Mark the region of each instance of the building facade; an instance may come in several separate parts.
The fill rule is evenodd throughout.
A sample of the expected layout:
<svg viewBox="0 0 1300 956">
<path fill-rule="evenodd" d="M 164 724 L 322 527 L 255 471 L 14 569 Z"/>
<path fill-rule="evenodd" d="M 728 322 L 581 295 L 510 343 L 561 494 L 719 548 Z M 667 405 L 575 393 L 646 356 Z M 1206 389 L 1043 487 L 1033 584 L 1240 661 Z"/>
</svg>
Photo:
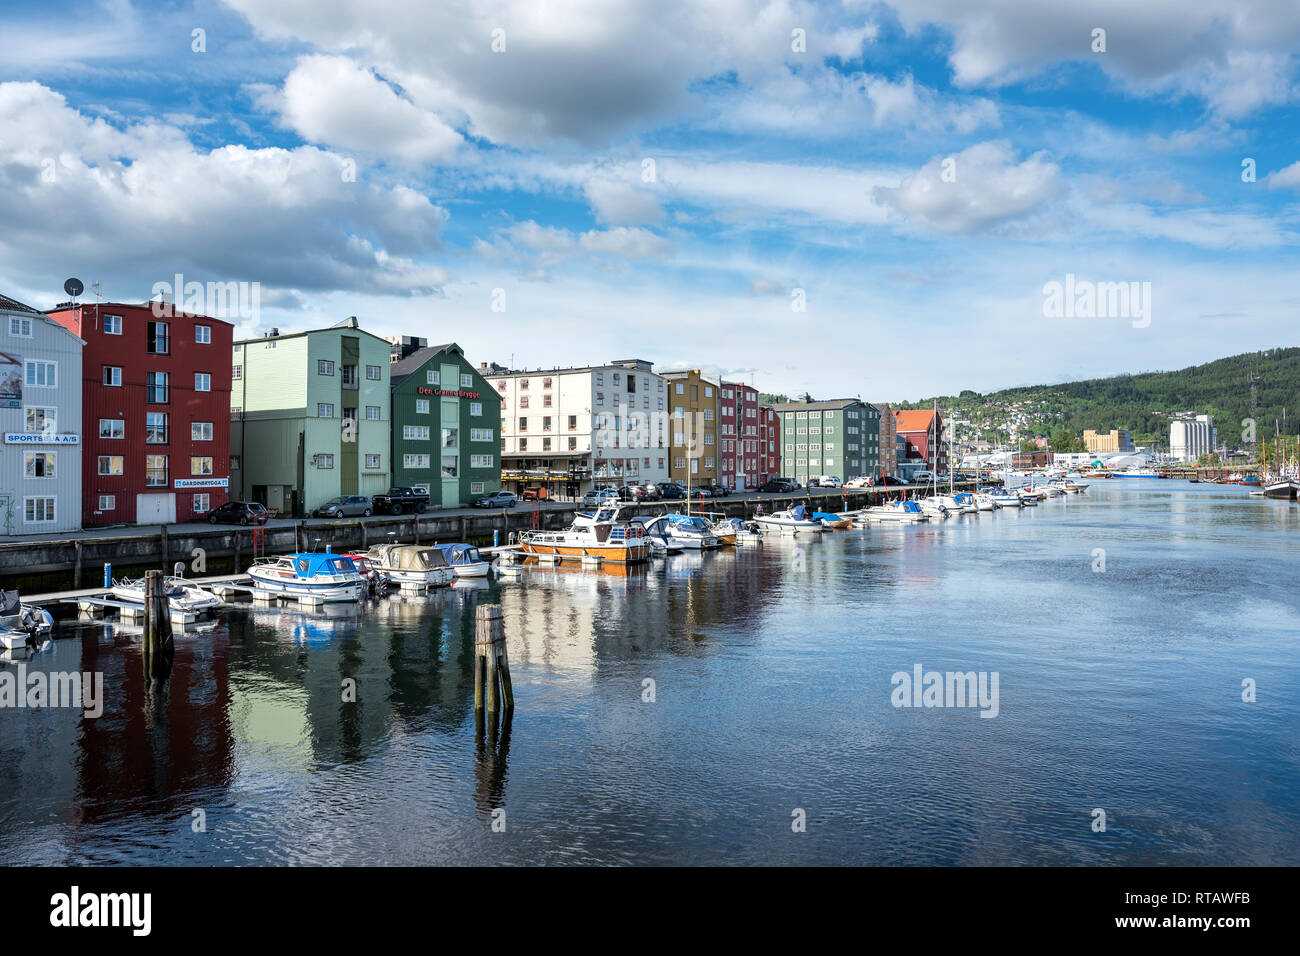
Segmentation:
<svg viewBox="0 0 1300 956">
<path fill-rule="evenodd" d="M 1194 420 L 1177 420 L 1170 423 L 1170 452 L 1173 459 L 1180 461 L 1196 461 L 1201 455 L 1213 452 L 1217 446 L 1217 431 L 1212 422 L 1212 415 L 1198 415 Z"/>
<path fill-rule="evenodd" d="M 759 449 L 760 471 L 758 488 L 773 478 L 781 477 L 780 418 L 770 405 L 762 404 L 759 408 Z"/>
<path fill-rule="evenodd" d="M 893 409 L 886 402 L 874 406 L 878 415 L 880 459 L 879 471 L 871 477 L 879 479 L 882 475 L 897 476 L 899 461 L 897 441 L 898 437 L 897 427 Z"/>
<path fill-rule="evenodd" d="M 665 371 L 661 373 L 668 386 L 668 402 L 670 418 L 669 439 L 669 477 L 684 488 L 719 484 L 718 408 L 720 384 L 706 377 L 698 369 Z"/>
<path fill-rule="evenodd" d="M 773 407 L 781 422 L 782 475 L 802 482 L 825 475 L 837 477 L 844 481 L 861 476 L 878 474 L 880 465 L 880 448 L 879 409 L 857 399 L 838 399 L 825 401 L 808 401 L 779 404 Z"/>
<path fill-rule="evenodd" d="M 391 366 L 391 468 L 393 485 L 416 487 L 429 493 L 432 507 L 457 507 L 501 489 L 500 445 L 501 407 L 497 392 L 465 358 L 462 349 L 455 343 L 427 347 L 422 340 L 404 336 Z"/>
<path fill-rule="evenodd" d="M 763 441 L 758 390 L 745 384 L 722 381 L 720 385 L 718 404 L 719 483 L 732 491 L 755 490 L 768 479 L 766 447 Z"/>
<path fill-rule="evenodd" d="M 386 340 L 360 329 L 354 316 L 332 327 L 285 335 L 275 330 L 263 338 L 235 341 L 232 356 L 233 387 L 229 400 L 232 498 L 259 502 L 281 515 L 305 516 L 326 501 L 340 495 L 374 496 L 391 487 L 390 345 Z"/>
<path fill-rule="evenodd" d="M 1131 452 L 1136 451 L 1129 430 L 1123 429 L 1113 429 L 1108 433 L 1100 433 L 1094 430 L 1085 430 L 1082 435 L 1086 451 L 1090 453 L 1108 453 Z"/>
<path fill-rule="evenodd" d="M 898 462 L 900 476 L 906 478 L 917 471 L 929 470 L 937 474 L 946 474 L 949 468 L 949 462 L 942 417 L 937 411 L 922 409 L 918 410 L 894 410 L 896 432 L 904 439 L 905 457 Z"/>
<path fill-rule="evenodd" d="M 629 358 L 594 367 L 512 370 L 480 366 L 480 373 L 499 395 L 501 476 L 502 488 L 516 492 L 543 489 L 549 497 L 579 497 L 595 487 L 663 481 L 668 478 L 667 420 L 668 386 L 647 361 Z"/>
<path fill-rule="evenodd" d="M 45 314 L 0 294 L 0 432 L 3 436 L 3 449 L 0 453 L 0 535 L 77 531 L 82 523 L 82 366 L 84 341 Z"/>
<path fill-rule="evenodd" d="M 50 317 L 86 343 L 81 356 L 82 417 L 87 427 L 82 443 L 82 522 L 84 526 L 127 523 L 166 524 L 198 518 L 226 501 L 229 481 L 229 414 L 231 375 L 227 359 L 233 336 L 233 325 L 220 319 L 176 310 L 170 303 L 154 302 L 142 304 L 108 303 L 63 306 L 49 312 Z"/>
</svg>

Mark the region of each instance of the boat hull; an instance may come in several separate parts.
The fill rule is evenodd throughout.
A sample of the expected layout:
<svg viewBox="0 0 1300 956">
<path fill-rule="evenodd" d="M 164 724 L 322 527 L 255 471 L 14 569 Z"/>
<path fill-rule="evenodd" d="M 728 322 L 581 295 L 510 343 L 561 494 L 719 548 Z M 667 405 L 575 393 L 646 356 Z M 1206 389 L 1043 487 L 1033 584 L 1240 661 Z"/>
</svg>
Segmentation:
<svg viewBox="0 0 1300 956">
<path fill-rule="evenodd" d="M 598 557 L 614 563 L 636 563 L 648 560 L 651 545 L 643 543 L 608 546 L 550 543 L 527 541 L 520 544 L 525 553 L 536 555 L 556 555 L 562 557 Z M 681 545 L 680 540 L 675 539 L 673 543 Z"/>
<path fill-rule="evenodd" d="M 272 593 L 295 597 L 304 597 L 323 602 L 355 602 L 360 600 L 366 592 L 366 584 L 359 579 L 353 582 L 327 582 L 315 583 L 298 580 L 288 580 L 277 575 L 267 574 L 253 567 L 248 573 L 256 589 Z"/>
<path fill-rule="evenodd" d="M 1300 490 L 1300 483 L 1292 480 L 1284 480 L 1266 485 L 1263 490 L 1265 497 L 1280 500 L 1297 500 L 1297 494 Z"/>
<path fill-rule="evenodd" d="M 760 517 L 753 520 L 763 528 L 785 534 L 804 534 L 819 533 L 823 530 L 820 522 L 808 520 L 802 521 L 777 519 L 766 517 Z"/>
</svg>

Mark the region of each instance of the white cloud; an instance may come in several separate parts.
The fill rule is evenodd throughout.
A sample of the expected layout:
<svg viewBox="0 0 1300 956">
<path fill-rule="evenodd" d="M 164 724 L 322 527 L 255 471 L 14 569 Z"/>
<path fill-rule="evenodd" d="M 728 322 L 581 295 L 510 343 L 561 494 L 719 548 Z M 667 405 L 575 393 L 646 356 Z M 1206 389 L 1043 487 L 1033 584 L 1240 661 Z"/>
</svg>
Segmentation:
<svg viewBox="0 0 1300 956">
<path fill-rule="evenodd" d="M 923 224 L 944 233 L 969 234 L 1028 215 L 1057 194 L 1061 187 L 1059 168 L 1038 153 L 1017 164 L 1011 145 L 1003 142 L 978 143 L 951 157 L 937 157 L 893 188 L 881 187 L 873 191 L 875 201 L 889 207 L 909 222 Z"/>
<path fill-rule="evenodd" d="M 435 115 L 414 105 L 373 73 L 343 56 L 312 55 L 301 57 L 279 90 L 261 92 L 256 101 L 264 109 L 277 113 L 281 123 L 307 141 L 364 155 L 387 155 L 412 163 L 443 161 L 452 158 L 463 141 L 462 136 Z"/>
<path fill-rule="evenodd" d="M 120 129 L 72 110 L 61 95 L 35 83 L 0 83 L 0 220 L 0 260 L 32 276 L 62 277 L 89 264 L 116 283 L 149 285 L 177 270 L 193 273 L 195 279 L 238 279 L 272 286 L 312 289 L 346 288 L 405 292 L 434 289 L 447 279 L 442 269 L 424 262 L 434 250 L 447 213 L 409 187 L 385 188 L 347 179 L 344 159 L 315 147 L 254 149 L 239 145 L 197 150 L 178 129 L 154 123 Z"/>
<path fill-rule="evenodd" d="M 1267 176 L 1265 180 L 1269 188 L 1300 188 L 1300 160 L 1284 168 L 1271 173 Z"/>
<path fill-rule="evenodd" d="M 599 222 L 615 225 L 659 224 L 664 217 L 659 198 L 647 188 L 635 188 L 625 183 L 603 178 L 594 178 L 585 183 L 585 194 Z"/>
</svg>

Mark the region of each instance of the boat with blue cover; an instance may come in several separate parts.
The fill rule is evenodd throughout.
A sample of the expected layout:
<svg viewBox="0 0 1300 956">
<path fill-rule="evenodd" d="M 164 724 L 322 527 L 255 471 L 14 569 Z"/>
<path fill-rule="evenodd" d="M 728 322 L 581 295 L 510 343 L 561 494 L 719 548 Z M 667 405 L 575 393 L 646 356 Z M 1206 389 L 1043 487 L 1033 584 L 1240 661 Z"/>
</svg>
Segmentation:
<svg viewBox="0 0 1300 956">
<path fill-rule="evenodd" d="M 359 601 L 367 589 L 366 583 L 349 558 L 341 554 L 300 552 L 273 558 L 259 559 L 247 570 L 254 589 L 297 598 L 304 597 L 324 602 Z"/>
<path fill-rule="evenodd" d="M 435 546 L 444 554 L 448 564 L 456 577 L 484 577 L 488 575 L 491 567 L 491 562 L 483 558 L 481 553 L 477 547 L 466 543 L 439 544 Z"/>
</svg>

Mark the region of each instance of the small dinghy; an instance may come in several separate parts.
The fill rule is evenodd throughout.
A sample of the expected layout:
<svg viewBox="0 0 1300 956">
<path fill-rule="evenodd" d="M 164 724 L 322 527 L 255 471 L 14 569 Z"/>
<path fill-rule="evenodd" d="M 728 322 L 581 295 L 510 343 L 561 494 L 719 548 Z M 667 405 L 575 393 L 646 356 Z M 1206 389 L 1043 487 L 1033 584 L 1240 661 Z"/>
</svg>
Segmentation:
<svg viewBox="0 0 1300 956">
<path fill-rule="evenodd" d="M 7 650 L 18 650 L 36 642 L 50 634 L 53 628 L 53 618 L 45 609 L 32 605 L 22 605 L 18 590 L 1 590 L 0 595 L 0 648 Z"/>
<path fill-rule="evenodd" d="M 200 588 L 183 578 L 172 576 L 165 576 L 161 582 L 171 611 L 196 614 L 211 611 L 220 606 L 221 602 L 215 595 Z M 145 600 L 146 578 L 130 579 L 124 578 L 114 582 L 111 593 L 118 600 L 143 607 Z"/>
</svg>

